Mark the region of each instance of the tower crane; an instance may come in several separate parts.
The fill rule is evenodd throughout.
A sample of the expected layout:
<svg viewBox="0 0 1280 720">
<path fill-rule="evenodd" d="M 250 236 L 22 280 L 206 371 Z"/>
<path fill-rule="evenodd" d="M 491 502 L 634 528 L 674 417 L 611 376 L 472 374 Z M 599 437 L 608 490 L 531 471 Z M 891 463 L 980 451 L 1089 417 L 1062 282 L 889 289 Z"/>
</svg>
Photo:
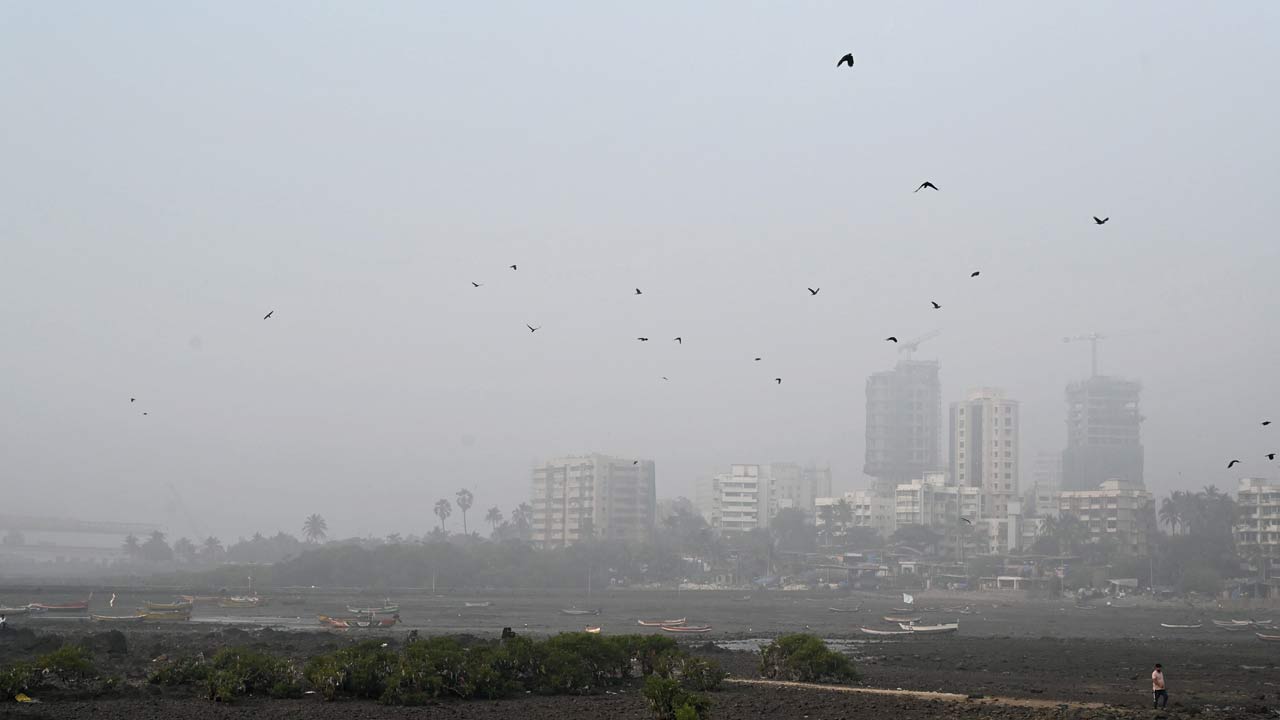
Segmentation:
<svg viewBox="0 0 1280 720">
<path fill-rule="evenodd" d="M 920 344 L 941 334 L 942 329 L 936 329 L 922 335 L 899 344 L 898 352 L 905 355 L 907 360 L 911 359 L 912 353 L 917 350 Z"/>
<path fill-rule="evenodd" d="M 1098 374 L 1098 341 L 1109 338 L 1109 336 L 1096 332 L 1083 335 L 1063 337 L 1063 342 L 1067 343 L 1079 341 L 1090 341 L 1091 345 L 1091 377 L 1096 377 Z"/>
</svg>

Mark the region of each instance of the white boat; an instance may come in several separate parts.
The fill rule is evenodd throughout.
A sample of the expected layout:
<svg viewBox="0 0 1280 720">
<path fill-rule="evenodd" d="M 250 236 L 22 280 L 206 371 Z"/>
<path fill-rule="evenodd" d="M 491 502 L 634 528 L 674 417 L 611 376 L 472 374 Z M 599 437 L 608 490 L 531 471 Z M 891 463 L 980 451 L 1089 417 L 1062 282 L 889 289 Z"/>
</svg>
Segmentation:
<svg viewBox="0 0 1280 720">
<path fill-rule="evenodd" d="M 649 627 L 684 626 L 687 622 L 687 618 L 677 618 L 679 619 L 665 620 L 638 620 L 638 624 L 642 626 Z"/>
<path fill-rule="evenodd" d="M 492 605 L 492 601 L 480 601 L 478 602 L 464 602 L 464 607 L 471 608 L 486 608 Z"/>
<path fill-rule="evenodd" d="M 1190 624 L 1176 624 L 1160 623 L 1161 627 L 1171 629 L 1199 629 L 1202 627 L 1202 623 Z"/>
<path fill-rule="evenodd" d="M 592 634 L 601 634 L 601 626 L 589 626 L 583 629 L 585 633 Z"/>
<path fill-rule="evenodd" d="M 599 615 L 601 611 L 598 609 L 591 610 L 577 609 L 561 609 L 560 612 L 565 615 L 574 616 Z"/>
<path fill-rule="evenodd" d="M 1218 627 L 1229 628 L 1240 628 L 1249 626 L 1253 623 L 1247 620 L 1212 620 L 1213 624 Z"/>
<path fill-rule="evenodd" d="M 903 616 L 884 616 L 883 621 L 897 624 L 904 623 L 911 623 L 918 622 L 921 618 L 918 616 L 913 617 Z"/>
<path fill-rule="evenodd" d="M 683 625 L 679 626 L 663 626 L 662 630 L 673 633 L 689 633 L 698 634 L 707 633 L 712 630 L 712 626 L 690 626 Z"/>
<path fill-rule="evenodd" d="M 943 634 L 957 632 L 959 625 L 958 623 L 945 623 L 934 625 L 914 625 L 910 626 L 910 632 L 914 635 Z"/>
<path fill-rule="evenodd" d="M 5 607 L 0 607 L 0 615 L 6 616 L 27 615 L 30 611 L 30 607 L 17 607 L 13 608 Z"/>
<path fill-rule="evenodd" d="M 849 608 L 844 608 L 828 607 L 827 610 L 831 612 L 838 613 L 856 613 L 861 612 L 861 607 Z"/>
<path fill-rule="evenodd" d="M 912 630 L 880 630 L 862 627 L 859 629 L 866 634 L 876 636 L 897 636 L 912 635 Z"/>
</svg>

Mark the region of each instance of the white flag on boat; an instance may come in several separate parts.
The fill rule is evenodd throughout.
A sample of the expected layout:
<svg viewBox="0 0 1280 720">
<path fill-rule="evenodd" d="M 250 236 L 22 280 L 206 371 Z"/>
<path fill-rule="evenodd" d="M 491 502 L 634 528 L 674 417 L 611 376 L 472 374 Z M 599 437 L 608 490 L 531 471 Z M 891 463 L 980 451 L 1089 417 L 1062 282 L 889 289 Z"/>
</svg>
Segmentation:
<svg viewBox="0 0 1280 720">
<path fill-rule="evenodd" d="M 913 596 L 907 593 L 903 593 L 903 603 L 909 605 L 913 604 L 914 600 Z"/>
</svg>

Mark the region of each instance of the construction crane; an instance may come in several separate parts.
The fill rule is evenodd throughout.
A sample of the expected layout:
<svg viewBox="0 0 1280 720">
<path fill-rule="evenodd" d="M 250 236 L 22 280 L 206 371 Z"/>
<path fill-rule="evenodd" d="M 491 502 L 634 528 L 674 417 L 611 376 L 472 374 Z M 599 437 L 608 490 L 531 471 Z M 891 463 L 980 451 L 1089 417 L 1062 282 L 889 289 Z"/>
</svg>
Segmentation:
<svg viewBox="0 0 1280 720">
<path fill-rule="evenodd" d="M 920 344 L 941 334 L 942 329 L 936 329 L 910 340 L 900 343 L 898 349 L 898 353 L 906 355 L 906 359 L 910 360 L 913 352 L 917 350 Z"/>
<path fill-rule="evenodd" d="M 1086 335 L 1070 336 L 1062 338 L 1064 343 L 1068 343 L 1078 341 L 1090 341 L 1091 345 L 1091 377 L 1096 377 L 1098 374 L 1098 341 L 1110 337 L 1097 332 L 1094 332 Z"/>
</svg>

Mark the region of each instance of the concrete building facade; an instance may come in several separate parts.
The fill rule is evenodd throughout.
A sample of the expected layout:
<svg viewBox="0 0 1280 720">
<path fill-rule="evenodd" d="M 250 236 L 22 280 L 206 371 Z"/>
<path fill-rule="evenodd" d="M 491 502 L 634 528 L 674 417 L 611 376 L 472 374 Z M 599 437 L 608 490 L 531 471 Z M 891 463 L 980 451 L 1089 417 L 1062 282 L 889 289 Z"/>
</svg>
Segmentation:
<svg viewBox="0 0 1280 720">
<path fill-rule="evenodd" d="M 1130 485 L 1143 486 L 1144 453 L 1140 435 L 1141 413 L 1139 403 L 1141 387 L 1139 382 L 1099 375 L 1067 386 L 1067 446 L 1063 453 L 1063 490 L 1091 490 L 1103 482 L 1114 479 Z"/>
<path fill-rule="evenodd" d="M 767 478 L 762 474 L 760 464 L 735 464 L 730 466 L 730 472 L 714 475 L 700 482 L 696 495 L 698 508 L 712 528 L 724 532 L 743 532 L 756 528 L 768 527 L 768 495 Z"/>
<path fill-rule="evenodd" d="M 1236 499 L 1237 507 L 1237 521 L 1232 533 L 1237 554 L 1248 567 L 1252 573 L 1266 581 L 1272 577 L 1280 557 L 1280 486 L 1268 480 L 1256 478 L 1242 478 L 1239 482 Z"/>
<path fill-rule="evenodd" d="M 1005 397 L 1001 390 L 994 388 L 981 388 L 970 391 L 965 400 L 950 404 L 950 471 L 956 485 L 979 488 L 984 492 L 980 518 L 1004 520 L 1008 516 L 1010 507 L 1018 498 L 1020 469 L 1019 403 Z"/>
<path fill-rule="evenodd" d="M 871 489 L 860 489 L 846 492 L 841 496 L 820 497 L 816 499 L 815 526 L 821 529 L 825 523 L 822 508 L 828 506 L 838 506 L 842 501 L 849 506 L 852 519 L 849 526 L 871 528 L 886 537 L 896 529 L 895 518 L 895 498 L 880 494 Z"/>
<path fill-rule="evenodd" d="M 532 487 L 532 539 L 535 544 L 544 548 L 566 547 L 589 537 L 595 537 L 635 542 L 647 542 L 652 539 L 656 517 L 656 487 L 654 462 L 647 460 L 635 460 L 592 454 L 552 459 L 534 469 Z"/>
<path fill-rule="evenodd" d="M 811 521 L 815 518 L 816 499 L 820 497 L 830 497 L 832 483 L 830 467 L 802 466 L 796 463 L 773 463 L 761 469 L 767 492 L 767 516 L 770 521 L 781 509 L 792 508 L 802 510 Z"/>
<path fill-rule="evenodd" d="M 895 490 L 895 523 L 898 528 L 907 525 L 922 525 L 945 535 L 953 534 L 962 516 L 971 520 L 978 517 L 982 504 L 982 490 L 976 487 L 951 485 L 946 482 L 946 474 L 941 472 L 931 472 L 909 482 L 898 485 Z"/>
<path fill-rule="evenodd" d="M 933 361 L 900 360 L 893 370 L 875 373 L 868 378 L 866 385 L 866 450 L 864 473 L 876 479 L 876 489 L 883 494 L 892 495 L 896 486 L 940 469 L 941 417 L 941 387 L 938 362 Z"/>
<path fill-rule="evenodd" d="M 1141 557 L 1148 553 L 1148 529 L 1154 525 L 1154 504 L 1152 494 L 1139 485 L 1128 484 L 1118 480 L 1108 480 L 1091 490 L 1066 490 L 1058 494 L 1059 515 L 1072 514 L 1086 526 L 1091 541 L 1099 541 L 1106 537 L 1115 539 L 1122 553 Z"/>
</svg>

